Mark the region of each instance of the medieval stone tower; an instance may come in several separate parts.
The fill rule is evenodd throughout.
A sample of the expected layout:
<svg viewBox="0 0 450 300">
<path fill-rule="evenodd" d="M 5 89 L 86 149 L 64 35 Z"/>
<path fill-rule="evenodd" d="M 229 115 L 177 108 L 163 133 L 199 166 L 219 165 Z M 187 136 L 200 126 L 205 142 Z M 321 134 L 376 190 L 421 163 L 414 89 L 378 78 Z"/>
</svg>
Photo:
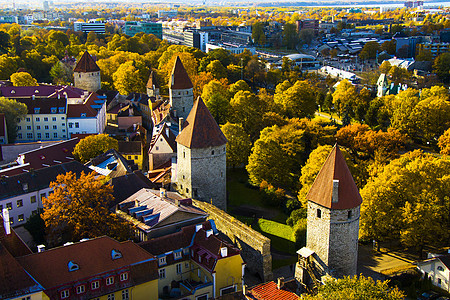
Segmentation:
<svg viewBox="0 0 450 300">
<path fill-rule="evenodd" d="M 100 69 L 94 60 L 86 50 L 80 59 L 74 69 L 74 83 L 75 87 L 86 90 L 91 92 L 95 92 L 101 88 Z"/>
<path fill-rule="evenodd" d="M 358 240 L 361 197 L 343 156 L 337 145 L 335 145 L 321 169 L 314 182 L 307 196 L 308 203 L 307 212 L 307 243 L 305 248 L 300 249 L 298 253 L 304 258 L 303 268 L 309 263 L 318 276 L 329 275 L 336 277 L 351 275 L 356 275 L 357 267 Z"/>
<path fill-rule="evenodd" d="M 211 203 L 222 210 L 226 210 L 226 146 L 227 140 L 201 98 L 199 97 L 193 106 L 185 122 L 181 124 L 182 130 L 176 139 L 177 145 L 177 158 L 176 187 L 179 193 L 195 199 Z"/>
<path fill-rule="evenodd" d="M 160 87 L 157 81 L 155 72 L 153 71 L 151 71 L 146 87 L 147 91 L 147 95 L 150 97 L 155 97 L 159 96 L 160 88 Z"/>
<path fill-rule="evenodd" d="M 171 109 L 175 117 L 181 117 L 186 119 L 193 106 L 194 99 L 193 92 L 193 85 L 179 57 L 177 56 L 171 75 L 169 79 L 169 93 Z"/>
</svg>

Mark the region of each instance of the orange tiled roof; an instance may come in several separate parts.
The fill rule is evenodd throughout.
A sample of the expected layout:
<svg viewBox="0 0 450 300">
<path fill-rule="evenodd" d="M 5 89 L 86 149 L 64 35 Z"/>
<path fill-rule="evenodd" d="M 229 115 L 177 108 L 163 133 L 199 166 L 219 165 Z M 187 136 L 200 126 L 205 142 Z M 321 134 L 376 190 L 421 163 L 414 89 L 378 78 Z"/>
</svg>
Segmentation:
<svg viewBox="0 0 450 300">
<path fill-rule="evenodd" d="M 330 153 L 327 159 L 323 165 L 308 193 L 306 198 L 309 200 L 327 208 L 336 209 L 349 209 L 357 207 L 363 202 L 350 171 L 340 150 L 337 143 Z M 338 197 L 338 202 L 332 202 L 333 185 L 333 180 L 339 180 Z"/>
<path fill-rule="evenodd" d="M 278 289 L 276 283 L 272 281 L 260 285 L 253 288 L 250 292 L 253 296 L 255 298 L 259 300 L 298 300 L 299 296 L 291 292 L 282 289 Z"/>
<path fill-rule="evenodd" d="M 86 50 L 78 62 L 75 68 L 74 67 L 74 72 L 84 72 L 82 73 L 91 72 L 96 72 L 100 71 L 100 69 L 92 57 L 88 52 Z"/>
<path fill-rule="evenodd" d="M 194 104 L 192 109 L 183 125 L 184 127 L 180 134 L 177 136 L 176 141 L 181 144 L 189 148 L 203 148 L 220 146 L 226 144 L 227 140 L 220 128 L 212 116 L 200 96 Z"/>
</svg>

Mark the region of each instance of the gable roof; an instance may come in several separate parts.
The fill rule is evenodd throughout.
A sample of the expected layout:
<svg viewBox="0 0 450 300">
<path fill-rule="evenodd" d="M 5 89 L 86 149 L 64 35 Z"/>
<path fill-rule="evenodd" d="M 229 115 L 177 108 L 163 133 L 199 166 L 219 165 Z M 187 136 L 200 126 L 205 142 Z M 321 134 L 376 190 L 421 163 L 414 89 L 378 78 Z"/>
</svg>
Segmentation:
<svg viewBox="0 0 450 300">
<path fill-rule="evenodd" d="M 89 118 L 94 118 L 97 116 L 98 112 L 94 107 L 94 106 L 99 105 L 95 102 L 101 102 L 101 101 L 97 94 L 93 92 L 87 97 L 83 103 L 75 104 L 68 104 L 67 113 L 67 117 L 70 118 L 80 118 L 82 114 L 86 114 L 85 115 L 84 117 Z"/>
<path fill-rule="evenodd" d="M 133 168 L 123 156 L 115 149 L 111 149 L 106 152 L 90 160 L 86 165 L 86 166 L 100 174 L 107 176 L 111 178 L 117 177 L 133 173 Z"/>
<path fill-rule="evenodd" d="M 100 69 L 92 57 L 88 52 L 87 50 L 86 50 L 78 62 L 73 71 L 76 72 L 85 72 L 83 73 L 90 72 L 96 72 L 100 71 Z"/>
<path fill-rule="evenodd" d="M 155 279 L 156 271 L 156 262 L 154 256 L 145 251 L 131 241 L 120 242 L 108 237 L 105 236 L 65 246 L 55 248 L 17 258 L 18 262 L 46 289 L 84 280 L 99 274 L 116 270 L 138 264 L 153 261 L 149 270 L 147 270 L 147 277 Z M 80 269 L 73 271 L 69 271 L 68 264 L 71 261 L 78 265 Z M 112 259 L 112 250 L 118 251 L 122 254 L 122 258 Z"/>
<path fill-rule="evenodd" d="M 192 109 L 183 125 L 184 127 L 180 134 L 177 136 L 176 141 L 181 144 L 189 148 L 204 148 L 220 146 L 226 144 L 227 140 L 220 128 L 212 116 L 200 96 L 194 104 Z"/>
<path fill-rule="evenodd" d="M 113 178 L 108 182 L 113 186 L 114 206 L 123 201 L 129 197 L 143 188 L 155 188 L 156 186 L 144 175 L 143 175 L 141 171 L 134 171 L 133 173 Z"/>
<path fill-rule="evenodd" d="M 141 155 L 142 153 L 142 143 L 139 141 L 119 141 L 118 144 L 118 150 L 121 154 L 126 155 Z"/>
<path fill-rule="evenodd" d="M 193 85 L 190 79 L 184 66 L 181 61 L 181 59 L 177 55 L 175 62 L 169 81 L 169 88 L 172 89 L 188 89 L 193 88 Z"/>
<path fill-rule="evenodd" d="M 306 197 L 309 200 L 327 208 L 336 209 L 349 209 L 357 207 L 363 202 L 350 171 L 340 150 L 337 143 L 333 148 L 317 176 Z M 338 195 L 338 202 L 332 202 L 333 187 L 333 180 L 339 180 Z"/>
<path fill-rule="evenodd" d="M 4 226 L 4 220 L 0 213 L 0 245 L 6 249 L 13 257 L 23 256 L 24 255 L 31 254 L 32 252 L 30 249 L 16 233 L 13 228 L 10 228 L 10 234 L 6 234 Z M 0 262 L 0 266 L 2 265 Z"/>
<path fill-rule="evenodd" d="M 297 300 L 301 298 L 294 293 L 281 289 L 278 289 L 276 283 L 272 281 L 264 283 L 255 287 L 250 290 L 250 292 L 254 299 L 263 300 Z"/>
<path fill-rule="evenodd" d="M 27 114 L 36 114 L 34 115 L 41 114 L 66 114 L 66 103 L 67 101 L 64 97 L 59 99 L 57 98 L 19 98 L 15 101 L 25 104 L 27 107 Z M 56 108 L 56 112 L 52 112 L 52 108 Z"/>
<path fill-rule="evenodd" d="M 168 123 L 164 123 L 154 135 L 153 135 L 148 152 L 151 153 L 152 150 L 155 145 L 159 139 L 161 137 L 165 139 L 172 150 L 174 152 L 178 151 L 177 150 L 177 146 L 175 141 L 176 137 L 176 136 L 167 124 Z"/>
<path fill-rule="evenodd" d="M 146 87 L 151 89 L 156 88 L 160 88 L 159 84 L 158 83 L 156 77 L 156 73 L 152 70 L 149 77 Z"/>
</svg>

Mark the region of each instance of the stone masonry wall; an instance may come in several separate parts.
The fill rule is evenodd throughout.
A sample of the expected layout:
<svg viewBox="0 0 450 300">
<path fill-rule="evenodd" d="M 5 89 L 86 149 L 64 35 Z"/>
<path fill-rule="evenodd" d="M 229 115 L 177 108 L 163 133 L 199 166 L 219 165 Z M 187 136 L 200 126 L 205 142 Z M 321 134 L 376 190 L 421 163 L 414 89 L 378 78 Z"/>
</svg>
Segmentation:
<svg viewBox="0 0 450 300">
<path fill-rule="evenodd" d="M 172 111 L 176 111 L 176 116 L 184 118 L 186 121 L 186 119 L 190 112 L 193 106 L 194 101 L 193 90 L 191 87 L 190 89 L 186 89 L 178 90 L 169 89 L 169 93 L 171 109 Z"/>
<path fill-rule="evenodd" d="M 329 254 L 329 243 L 330 221 L 330 210 L 315 203 L 308 200 L 307 217 L 307 241 L 306 246 L 315 252 L 314 257 L 315 262 L 316 260 L 316 267 L 320 273 L 324 273 L 328 272 Z M 320 219 L 317 215 L 317 210 L 320 210 L 321 215 Z"/>
<path fill-rule="evenodd" d="M 92 72 L 86 73 L 78 72 L 74 72 L 74 83 L 75 87 L 86 90 L 91 92 L 95 92 L 101 88 L 101 83 L 100 72 Z"/>
<path fill-rule="evenodd" d="M 272 280 L 272 259 L 270 249 L 270 239 L 269 239 L 218 208 L 208 203 L 196 200 L 193 200 L 193 204 L 208 213 L 210 219 L 213 219 L 218 230 L 228 236 L 241 250 L 241 254 L 245 263 L 246 263 L 249 271 L 254 274 L 259 274 L 264 281 Z"/>
</svg>

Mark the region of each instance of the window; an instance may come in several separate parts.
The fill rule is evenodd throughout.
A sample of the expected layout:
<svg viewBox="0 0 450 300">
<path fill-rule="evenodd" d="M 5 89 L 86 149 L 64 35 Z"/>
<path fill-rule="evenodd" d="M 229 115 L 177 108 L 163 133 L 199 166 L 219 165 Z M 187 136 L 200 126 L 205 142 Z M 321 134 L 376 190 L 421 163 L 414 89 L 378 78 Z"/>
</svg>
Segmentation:
<svg viewBox="0 0 450 300">
<path fill-rule="evenodd" d="M 31 130 L 31 126 L 27 126 L 27 130 Z"/>
<path fill-rule="evenodd" d="M 58 113 L 64 113 L 64 107 L 59 107 L 58 111 L 60 112 Z"/>
<path fill-rule="evenodd" d="M 138 156 L 134 156 L 134 159 L 137 160 L 138 158 Z"/>
<path fill-rule="evenodd" d="M 56 121 L 56 117 L 52 117 L 52 121 L 55 122 Z"/>
<path fill-rule="evenodd" d="M 79 128 L 79 122 L 75 122 L 75 128 Z"/>
<path fill-rule="evenodd" d="M 122 291 L 122 300 L 129 300 L 129 291 L 130 290 L 126 289 Z"/>
<path fill-rule="evenodd" d="M 444 268 L 442 266 L 438 266 L 437 269 L 439 271 L 444 271 Z"/>
<path fill-rule="evenodd" d="M 19 216 L 18 214 L 18 222 L 20 222 L 24 221 L 24 214 L 20 214 Z"/>
<path fill-rule="evenodd" d="M 34 108 L 34 114 L 39 114 L 40 112 L 40 108 Z M 35 119 L 38 120 L 38 118 Z"/>
<path fill-rule="evenodd" d="M 65 119 L 64 115 L 62 118 L 61 116 L 61 120 L 64 120 Z"/>
<path fill-rule="evenodd" d="M 64 127 L 66 125 L 63 123 L 61 123 L 61 127 Z"/>
<path fill-rule="evenodd" d="M 18 133 L 17 135 L 20 140 L 22 137 L 22 133 Z"/>
<path fill-rule="evenodd" d="M 350 209 L 348 212 L 348 219 L 351 219 L 352 217 L 352 212 Z"/>
<path fill-rule="evenodd" d="M 57 130 L 55 129 L 57 129 L 57 125 L 53 125 L 53 129 Z"/>
<path fill-rule="evenodd" d="M 62 129 L 62 132 L 65 132 L 65 129 Z"/>
<path fill-rule="evenodd" d="M 29 296 L 21 298 L 21 300 L 31 300 L 31 296 Z"/>
<path fill-rule="evenodd" d="M 21 130 L 21 126 L 17 126 L 17 130 Z"/>
<path fill-rule="evenodd" d="M 174 252 L 174 259 L 179 259 L 183 256 L 182 255 L 181 251 L 177 252 Z"/>
<path fill-rule="evenodd" d="M 49 133 L 45 133 L 45 138 L 47 138 L 47 140 L 50 136 L 50 134 Z"/>
<path fill-rule="evenodd" d="M 183 248 L 183 254 L 187 255 L 188 253 L 189 255 L 189 248 L 185 248 L 184 250 Z"/>
<path fill-rule="evenodd" d="M 321 210 L 319 209 L 317 209 L 317 218 L 321 218 Z"/>
<path fill-rule="evenodd" d="M 10 210 L 12 209 L 12 202 L 6 204 L 6 208 Z"/>
<path fill-rule="evenodd" d="M 37 127 L 36 125 L 36 129 L 39 130 L 41 129 L 39 124 Z"/>
<path fill-rule="evenodd" d="M 41 133 L 37 133 L 37 138 L 39 139 L 43 138 L 42 137 Z"/>
<path fill-rule="evenodd" d="M 72 128 L 73 127 L 73 123 L 71 122 L 69 122 L 69 128 Z"/>
<path fill-rule="evenodd" d="M 57 108 L 56 107 L 52 107 L 51 109 L 51 113 L 56 113 L 57 112 Z"/>
<path fill-rule="evenodd" d="M 165 265 L 166 263 L 166 257 L 164 256 L 165 257 L 160 257 L 159 260 L 159 265 Z"/>
<path fill-rule="evenodd" d="M 57 138 L 58 134 L 57 133 L 53 133 L 53 137 L 56 138 Z"/>
<path fill-rule="evenodd" d="M 220 296 L 235 292 L 236 290 L 235 286 L 233 285 L 234 286 L 225 287 L 227 288 L 222 288 L 220 291 Z"/>
<path fill-rule="evenodd" d="M 111 300 L 115 300 L 115 295 L 113 294 L 108 294 L 108 298 L 106 299 Z"/>
<path fill-rule="evenodd" d="M 101 283 L 97 280 L 98 281 L 93 281 L 91 284 L 91 288 L 92 290 L 97 289 L 99 288 L 100 284 Z"/>
<path fill-rule="evenodd" d="M 439 286 L 443 283 L 442 282 L 441 278 L 438 278 L 438 284 Z"/>
<path fill-rule="evenodd" d="M 48 130 L 50 128 L 48 127 L 50 126 L 46 125 L 45 124 L 44 129 Z"/>
<path fill-rule="evenodd" d="M 32 121 L 31 120 L 31 118 L 27 117 L 26 120 L 28 122 Z"/>
<path fill-rule="evenodd" d="M 32 139 L 33 137 L 33 133 L 27 133 L 27 139 Z"/>
<path fill-rule="evenodd" d="M 12 217 L 10 217 L 10 223 L 11 225 L 14 224 L 14 218 Z"/>
<path fill-rule="evenodd" d="M 16 203 L 18 208 L 23 206 L 23 201 L 24 200 L 20 199 L 19 200 L 18 199 Z"/>
<path fill-rule="evenodd" d="M 189 193 L 189 188 L 186 188 L 186 193 Z"/>
<path fill-rule="evenodd" d="M 198 271 L 198 275 L 197 273 L 199 280 L 201 277 L 201 272 L 199 268 Z M 199 258 L 200 258 L 200 257 L 199 256 Z"/>
<path fill-rule="evenodd" d="M 81 294 L 85 292 L 85 286 L 83 285 L 79 285 L 81 286 L 77 286 L 76 291 L 77 289 L 77 294 Z"/>
<path fill-rule="evenodd" d="M 114 282 L 114 277 L 110 276 L 112 277 L 108 277 L 106 280 L 106 285 L 112 285 Z"/>
<path fill-rule="evenodd" d="M 39 119 L 41 118 L 37 117 L 34 119 L 38 122 L 41 120 Z"/>
<path fill-rule="evenodd" d="M 128 274 L 126 271 L 125 273 L 121 273 L 120 276 L 120 281 L 124 281 L 128 280 Z"/>
<path fill-rule="evenodd" d="M 44 121 L 48 121 L 48 117 L 44 117 Z"/>
<path fill-rule="evenodd" d="M 33 203 L 37 202 L 36 201 L 36 196 L 31 196 L 30 198 L 30 202 Z"/>
<path fill-rule="evenodd" d="M 3 205 L 0 205 L 0 212 L 4 211 L 3 210 Z"/>
<path fill-rule="evenodd" d="M 75 271 L 79 269 L 79 266 L 75 263 L 73 261 L 69 261 L 68 264 L 68 268 L 69 272 Z"/>
<path fill-rule="evenodd" d="M 44 200 L 42 199 L 46 197 L 46 193 L 44 193 L 40 194 L 40 196 L 41 201 Z"/>
<path fill-rule="evenodd" d="M 182 272 L 182 264 L 180 263 L 176 265 L 176 272 L 177 274 L 181 274 Z"/>
<path fill-rule="evenodd" d="M 196 297 L 196 300 L 207 300 L 208 298 L 208 294 L 206 294 Z"/>
<path fill-rule="evenodd" d="M 189 270 L 187 269 L 189 269 L 189 264 L 187 261 L 185 264 L 185 269 Z"/>
<path fill-rule="evenodd" d="M 69 297 L 69 290 L 67 289 L 62 291 L 61 292 L 61 299 L 64 299 Z"/>
<path fill-rule="evenodd" d="M 161 279 L 165 279 L 166 275 L 165 277 L 165 269 L 163 268 L 164 269 L 160 269 L 159 272 L 159 278 Z"/>
<path fill-rule="evenodd" d="M 214 155 L 214 150 L 212 150 L 211 153 L 211 155 Z"/>
</svg>

